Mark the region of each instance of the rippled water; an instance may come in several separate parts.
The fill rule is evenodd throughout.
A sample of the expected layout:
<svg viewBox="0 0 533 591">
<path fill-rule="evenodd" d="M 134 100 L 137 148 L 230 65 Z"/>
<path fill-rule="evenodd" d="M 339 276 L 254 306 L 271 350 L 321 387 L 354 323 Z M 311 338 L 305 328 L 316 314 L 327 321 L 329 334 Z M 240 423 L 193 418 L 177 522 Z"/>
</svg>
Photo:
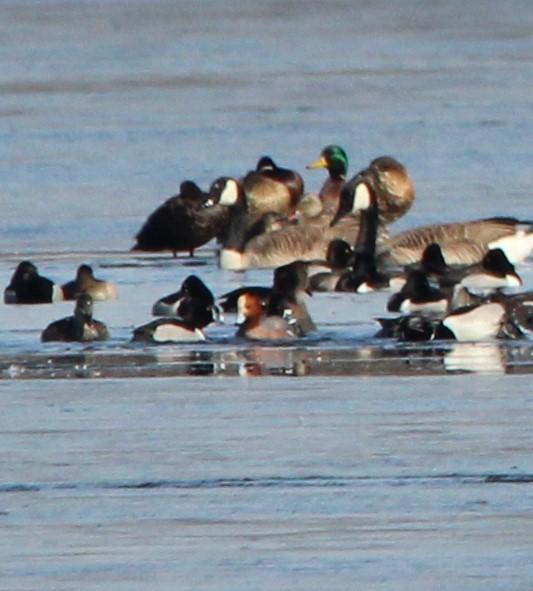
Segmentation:
<svg viewBox="0 0 533 591">
<path fill-rule="evenodd" d="M 470 3 L 451 1 L 214 2 L 1 0 L 0 5 L 0 200 L 0 275 L 6 285 L 18 261 L 31 257 L 43 273 L 61 283 L 71 279 L 80 262 L 91 263 L 98 275 L 119 283 L 121 299 L 97 305 L 97 316 L 110 326 L 111 342 L 92 346 L 39 344 L 39 333 L 48 322 L 71 313 L 71 303 L 48 306 L 0 306 L 0 393 L 2 401 L 0 508 L 0 587 L 4 589 L 232 589 L 443 589 L 524 590 L 533 586 L 531 488 L 531 348 L 528 342 L 430 347 L 403 347 L 374 340 L 375 316 L 383 314 L 387 295 L 317 294 L 308 304 L 320 330 L 316 339 L 290 347 L 248 347 L 234 341 L 232 323 L 209 328 L 210 342 L 200 347 L 146 347 L 129 344 L 132 327 L 148 320 L 152 301 L 176 289 L 186 274 L 197 272 L 218 295 L 243 283 L 270 283 L 272 271 L 220 272 L 210 246 L 195 261 L 127 252 L 144 218 L 188 177 L 206 188 L 217 175 L 242 175 L 264 154 L 303 172 L 307 190 L 318 190 L 325 175 L 304 168 L 326 144 L 339 143 L 349 152 L 352 174 L 379 154 L 392 154 L 408 167 L 418 194 L 414 208 L 392 230 L 438 221 L 507 214 L 531 220 L 531 184 L 533 13 L 528 1 Z M 533 263 L 520 267 L 526 289 L 533 285 Z"/>
</svg>

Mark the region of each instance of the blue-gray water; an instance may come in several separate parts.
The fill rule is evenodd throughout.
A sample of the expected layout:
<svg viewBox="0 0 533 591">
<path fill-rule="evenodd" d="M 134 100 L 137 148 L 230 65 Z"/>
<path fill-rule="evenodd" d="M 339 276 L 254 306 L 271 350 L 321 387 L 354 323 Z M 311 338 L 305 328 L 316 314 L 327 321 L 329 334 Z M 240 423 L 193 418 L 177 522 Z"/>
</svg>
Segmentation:
<svg viewBox="0 0 533 591">
<path fill-rule="evenodd" d="M 96 315 L 110 326 L 111 342 L 95 346 L 39 344 L 39 332 L 50 321 L 70 313 L 72 304 L 0 307 L 0 398 L 2 402 L 0 504 L 0 589 L 11 590 L 253 589 L 478 590 L 522 591 L 533 587 L 532 439 L 531 348 L 528 343 L 412 349 L 374 343 L 374 317 L 383 314 L 387 295 L 319 294 L 309 301 L 320 335 L 307 345 L 265 349 L 234 344 L 232 324 L 209 329 L 212 342 L 204 347 L 131 347 L 131 328 L 148 320 L 152 301 L 176 289 L 185 275 L 196 271 L 217 294 L 243 283 L 270 283 L 272 271 L 220 272 L 210 248 L 201 253 L 198 267 L 166 256 L 132 256 L 128 251 L 144 218 L 188 177 L 205 187 L 219 175 L 241 176 L 263 153 L 303 173 L 307 190 L 318 190 L 325 174 L 304 169 L 326 144 L 338 143 L 348 151 L 352 174 L 380 154 L 391 154 L 407 166 L 418 194 L 412 210 L 392 230 L 438 221 L 509 215 L 531 220 L 531 186 L 533 11 L 528 1 L 283 2 L 0 1 L 0 6 L 0 202 L 0 274 L 5 286 L 19 259 L 32 258 L 46 275 L 62 283 L 72 278 L 79 263 L 92 263 L 98 275 L 118 282 L 121 299 L 98 305 Z M 532 260 L 519 267 L 527 289 L 533 286 Z M 311 369 L 306 377 L 291 376 L 302 361 Z"/>
</svg>

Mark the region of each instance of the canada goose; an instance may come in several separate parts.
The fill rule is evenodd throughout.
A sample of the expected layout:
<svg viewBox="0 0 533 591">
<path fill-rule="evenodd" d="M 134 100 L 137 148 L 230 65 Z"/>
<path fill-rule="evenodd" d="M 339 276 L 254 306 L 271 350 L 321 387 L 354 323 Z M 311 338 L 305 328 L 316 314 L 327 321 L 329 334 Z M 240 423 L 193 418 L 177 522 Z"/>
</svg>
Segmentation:
<svg viewBox="0 0 533 591">
<path fill-rule="evenodd" d="M 235 200 L 225 199 L 220 201 L 231 209 L 227 231 L 223 239 L 218 263 L 222 269 L 234 271 L 262 267 L 279 267 L 297 260 L 323 260 L 326 256 L 329 243 L 336 238 L 353 241 L 359 221 L 353 218 L 344 220 L 333 228 L 330 227 L 331 214 L 323 214 L 318 221 L 307 224 L 290 224 L 277 230 L 262 233 L 247 239 L 250 220 L 247 201 L 240 185 L 235 179 L 226 179 L 228 194 L 232 193 Z"/>
<path fill-rule="evenodd" d="M 11 278 L 10 284 L 4 289 L 4 304 L 37 304 L 58 302 L 63 300 L 63 293 L 61 287 L 49 279 L 40 275 L 36 266 L 28 260 L 20 262 Z"/>
<path fill-rule="evenodd" d="M 476 221 L 429 225 L 404 231 L 382 242 L 378 247 L 378 257 L 381 263 L 387 265 L 406 265 L 419 262 L 426 247 L 432 243 L 439 243 L 446 263 L 450 265 L 467 265 L 479 263 L 489 249 L 501 248 L 510 262 L 514 264 L 521 262 L 533 252 L 533 223 L 506 217 L 495 217 Z"/>
<path fill-rule="evenodd" d="M 338 210 L 330 224 L 335 225 L 339 220 L 354 216 L 359 216 L 359 224 L 351 267 L 341 274 L 335 286 L 335 291 L 345 291 L 363 293 L 380 289 L 387 289 L 392 287 L 398 289 L 403 285 L 404 280 L 399 282 L 388 274 L 378 269 L 375 255 L 379 226 L 379 202 L 376 189 L 377 181 L 374 171 L 368 169 L 360 173 L 342 189 Z"/>
<path fill-rule="evenodd" d="M 246 293 L 239 297 L 237 302 L 239 327 L 236 333 L 237 338 L 238 337 L 256 340 L 282 340 L 293 339 L 300 335 L 291 328 L 291 320 L 278 315 L 271 315 L 267 316 L 265 309 L 260 299 L 256 294 Z"/>
<path fill-rule="evenodd" d="M 193 181 L 183 181 L 180 186 L 180 190 L 178 194 L 168 199 L 149 216 L 136 237 L 136 243 L 131 250 L 138 251 L 159 251 L 170 250 L 175 257 L 177 252 L 186 251 L 192 256 L 195 249 L 205 244 L 220 234 L 224 229 L 228 221 L 228 212 L 226 208 L 213 203 L 210 193 L 204 193 Z"/>
<path fill-rule="evenodd" d="M 202 328 L 219 319 L 219 312 L 213 295 L 211 291 L 200 278 L 195 275 L 189 275 L 182 283 L 179 290 L 160 299 L 155 302 L 152 308 L 152 315 L 157 316 L 176 316 L 187 323 L 191 323 L 198 327 Z"/>
<path fill-rule="evenodd" d="M 346 182 L 346 176 L 348 168 L 348 158 L 344 150 L 339 145 L 329 145 L 324 148 L 321 153 L 319 158 L 308 165 L 307 169 L 326 168 L 328 172 L 328 177 L 320 190 L 319 197 L 326 211 L 332 214 L 337 210 L 340 193 Z"/>
<path fill-rule="evenodd" d="M 377 194 L 380 222 L 386 224 L 390 224 L 406 214 L 413 204 L 415 197 L 414 187 L 404 166 L 394 158 L 390 156 L 380 156 L 372 161 L 366 170 L 370 172 L 374 178 L 376 194 Z"/>
<path fill-rule="evenodd" d="M 77 299 L 73 316 L 60 319 L 49 324 L 42 332 L 41 337 L 41 342 L 58 341 L 70 342 L 75 341 L 85 342 L 99 340 L 104 340 L 109 338 L 109 334 L 105 324 L 93 318 L 93 299 L 91 295 L 87 293 L 83 293 Z"/>
<path fill-rule="evenodd" d="M 378 225 L 378 202 L 374 188 L 373 179 L 371 175 L 360 174 L 358 183 L 345 188 L 341 194 L 342 206 L 340 205 L 332 224 L 336 224 L 346 210 L 352 215 L 359 215 L 359 226 L 354 248 L 354 255 L 351 267 L 341 275 L 335 287 L 335 291 L 346 291 L 363 293 L 389 287 L 389 276 L 378 271 L 376 265 L 375 254 Z"/>
<path fill-rule="evenodd" d="M 248 204 L 240 184 L 234 179 L 222 178 L 217 181 L 223 187 L 221 191 L 225 196 L 218 201 L 231 209 L 230 218 L 219 256 L 219 264 L 222 269 L 231 270 L 241 270 L 262 267 L 278 267 L 297 260 L 325 259 L 329 242 L 334 238 L 353 239 L 358 220 L 346 220 L 333 229 L 329 227 L 330 215 L 326 216 L 317 224 L 292 224 L 277 230 L 262 233 L 246 240 L 250 223 Z"/>
<path fill-rule="evenodd" d="M 93 300 L 105 300 L 118 298 L 118 289 L 114 284 L 94 277 L 93 270 L 88 264 L 83 264 L 78 267 L 75 280 L 68 282 L 62 286 L 63 295 L 65 300 L 73 300 L 83 293 L 87 293 L 92 296 Z"/>
<path fill-rule="evenodd" d="M 242 180 L 242 186 L 248 202 L 248 209 L 251 219 L 255 220 L 265 213 L 272 211 L 290 216 L 294 211 L 297 202 L 304 190 L 303 178 L 297 172 L 284 168 L 278 167 L 270 157 L 264 155 L 259 160 L 254 170 L 247 173 Z"/>
</svg>

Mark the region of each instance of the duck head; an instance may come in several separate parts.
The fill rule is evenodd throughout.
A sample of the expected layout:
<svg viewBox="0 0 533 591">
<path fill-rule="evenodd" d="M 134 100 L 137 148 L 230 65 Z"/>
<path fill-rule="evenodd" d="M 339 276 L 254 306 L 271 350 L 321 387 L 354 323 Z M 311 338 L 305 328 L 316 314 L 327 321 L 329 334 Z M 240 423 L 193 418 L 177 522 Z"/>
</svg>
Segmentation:
<svg viewBox="0 0 533 591">
<path fill-rule="evenodd" d="M 315 161 L 307 165 L 306 169 L 325 168 L 328 170 L 330 177 L 345 177 L 348 169 L 348 158 L 343 148 L 337 145 L 328 145 L 323 149 L 319 158 Z"/>
</svg>

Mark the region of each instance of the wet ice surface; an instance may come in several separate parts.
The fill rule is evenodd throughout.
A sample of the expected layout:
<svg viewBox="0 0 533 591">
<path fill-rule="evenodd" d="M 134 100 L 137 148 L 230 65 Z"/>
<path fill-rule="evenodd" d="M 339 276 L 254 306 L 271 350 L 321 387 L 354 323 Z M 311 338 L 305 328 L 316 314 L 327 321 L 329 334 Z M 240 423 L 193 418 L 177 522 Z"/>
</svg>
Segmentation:
<svg viewBox="0 0 533 591">
<path fill-rule="evenodd" d="M 201 277 L 217 296 L 242 285 L 271 285 L 273 272 L 269 269 L 258 269 L 236 274 L 218 269 L 215 250 L 209 246 L 200 250 L 195 258 L 125 253 L 37 254 L 31 258 L 42 272 L 61 284 L 73 278 L 78 264 L 89 262 L 94 267 L 95 275 L 118 283 L 120 294 L 118 301 L 96 302 L 95 318 L 105 322 L 111 335 L 110 340 L 96 343 L 40 343 L 40 332 L 52 320 L 73 314 L 73 302 L 33 306 L 2 306 L 3 329 L 3 346 L 0 355 L 0 378 L 10 379 L 91 377 L 95 378 L 206 375 L 228 376 L 301 375 L 423 375 L 470 372 L 527 374 L 533 372 L 533 356 L 530 339 L 476 343 L 443 343 L 401 344 L 391 339 L 374 338 L 380 326 L 375 318 L 396 315 L 385 312 L 389 292 L 365 294 L 317 293 L 306 300 L 318 330 L 305 338 L 283 343 L 247 342 L 236 338 L 236 315 L 226 314 L 223 323 L 206 327 L 208 341 L 199 343 L 158 345 L 131 342 L 133 328 L 151 320 L 150 311 L 153 303 L 162 296 L 176 291 L 185 277 L 193 272 Z M 0 259 L 0 270 L 7 279 L 18 261 L 13 255 Z M 529 261 L 519 267 L 526 287 L 532 285 L 533 267 Z"/>
<path fill-rule="evenodd" d="M 31 258 L 43 273 L 61 283 L 71 280 L 79 263 L 92 264 L 98 276 L 118 282 L 121 299 L 96 305 L 96 317 L 109 324 L 112 340 L 94 345 L 39 344 L 39 332 L 51 321 L 71 313 L 72 303 L 40 306 L 0 306 L 0 394 L 2 403 L 0 505 L 0 587 L 4 590 L 258 589 L 475 590 L 523 591 L 532 587 L 531 347 L 529 341 L 413 347 L 375 341 L 374 317 L 384 313 L 387 295 L 316 294 L 308 303 L 320 331 L 303 343 L 266 347 L 235 342 L 233 323 L 208 328 L 209 342 L 196 347 L 130 345 L 132 327 L 148 321 L 152 301 L 175 290 L 189 272 L 198 273 L 217 295 L 245 283 L 270 284 L 271 272 L 221 273 L 208 249 L 193 261 L 127 253 L 145 216 L 189 177 L 205 187 L 218 175 L 242 175 L 263 153 L 303 172 L 308 190 L 318 190 L 324 175 L 303 169 L 327 143 L 338 143 L 348 150 L 351 174 L 377 156 L 388 152 L 406 165 L 418 191 L 416 204 L 392 231 L 430 222 L 508 215 L 531 219 L 531 8 L 526 0 L 472 2 L 292 2 L 94 2 L 0 2 L 0 162 L 1 190 L 0 275 L 5 286 L 20 259 Z M 528 289 L 533 285 L 532 261 L 519 268 Z"/>
<path fill-rule="evenodd" d="M 326 386 L 321 378 L 214 379 L 200 378 L 0 383 L 0 393 L 11 418 L 0 434 L 0 444 L 6 476 L 0 489 L 2 578 L 3 589 L 71 589 L 74 582 L 85 589 L 238 589 L 306 589 L 324 586 L 335 589 L 525 589 L 531 584 L 531 441 L 532 401 L 529 383 L 517 377 L 470 377 L 454 379 L 444 377 L 355 379 L 331 377 Z"/>
</svg>

